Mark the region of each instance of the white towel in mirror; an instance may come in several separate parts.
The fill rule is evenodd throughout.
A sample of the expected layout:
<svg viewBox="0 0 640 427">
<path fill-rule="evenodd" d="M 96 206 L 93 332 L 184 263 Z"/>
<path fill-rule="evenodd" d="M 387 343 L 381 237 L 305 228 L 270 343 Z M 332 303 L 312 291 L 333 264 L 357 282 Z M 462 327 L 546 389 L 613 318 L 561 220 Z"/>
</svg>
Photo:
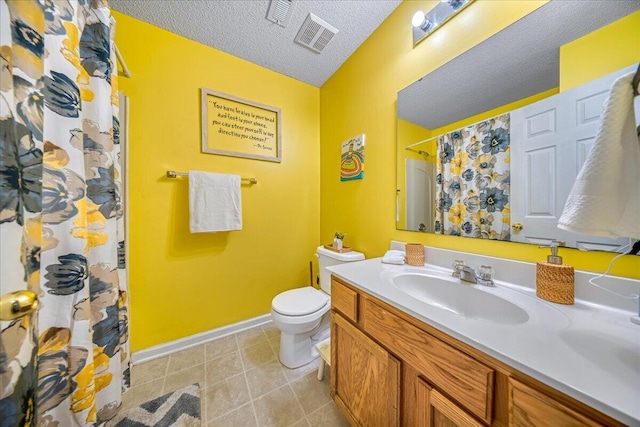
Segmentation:
<svg viewBox="0 0 640 427">
<path fill-rule="evenodd" d="M 189 171 L 189 193 L 190 229 L 191 233 L 233 231 L 242 230 L 242 212 L 240 186 L 241 179 L 239 175 L 224 174 L 196 171 Z"/>
<path fill-rule="evenodd" d="M 640 239 L 640 141 L 637 133 L 634 112 L 633 90 L 631 83 L 634 73 L 630 73 L 617 79 L 610 91 L 594 143 L 571 191 L 558 224 L 559 228 L 578 233 L 609 237 L 627 237 Z"/>
</svg>

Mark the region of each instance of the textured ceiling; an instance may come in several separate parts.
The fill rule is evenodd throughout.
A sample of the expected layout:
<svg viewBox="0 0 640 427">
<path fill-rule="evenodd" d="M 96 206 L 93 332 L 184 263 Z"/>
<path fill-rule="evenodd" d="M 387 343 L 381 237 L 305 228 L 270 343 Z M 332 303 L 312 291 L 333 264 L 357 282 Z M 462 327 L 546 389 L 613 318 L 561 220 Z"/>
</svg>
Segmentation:
<svg viewBox="0 0 640 427">
<path fill-rule="evenodd" d="M 429 129 L 434 129 L 547 90 L 559 86 L 559 47 L 635 11 L 640 9 L 640 0 L 601 0 L 577 1 L 553 0 L 540 8 L 473 48 L 454 59 L 398 93 L 398 117 Z M 639 33 L 627 35 L 636 38 Z M 474 9 L 472 4 L 468 10 Z"/>
<path fill-rule="evenodd" d="M 115 10 L 175 33 L 315 86 L 320 87 L 369 36 L 401 2 L 401 0 L 372 0 L 364 1 L 342 0 L 294 0 L 292 16 L 286 28 L 265 19 L 269 5 L 269 0 L 110 0 L 111 7 Z M 297 32 L 310 12 L 339 30 L 320 55 L 294 42 Z"/>
</svg>

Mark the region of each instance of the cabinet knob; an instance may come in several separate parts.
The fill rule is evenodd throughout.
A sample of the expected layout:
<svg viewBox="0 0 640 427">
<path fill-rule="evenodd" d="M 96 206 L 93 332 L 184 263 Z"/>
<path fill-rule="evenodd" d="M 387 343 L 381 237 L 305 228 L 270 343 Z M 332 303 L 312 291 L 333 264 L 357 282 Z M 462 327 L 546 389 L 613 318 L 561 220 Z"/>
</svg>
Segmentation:
<svg viewBox="0 0 640 427">
<path fill-rule="evenodd" d="M 513 232 L 514 231 L 521 231 L 524 227 L 522 223 L 516 223 L 512 225 Z"/>
</svg>

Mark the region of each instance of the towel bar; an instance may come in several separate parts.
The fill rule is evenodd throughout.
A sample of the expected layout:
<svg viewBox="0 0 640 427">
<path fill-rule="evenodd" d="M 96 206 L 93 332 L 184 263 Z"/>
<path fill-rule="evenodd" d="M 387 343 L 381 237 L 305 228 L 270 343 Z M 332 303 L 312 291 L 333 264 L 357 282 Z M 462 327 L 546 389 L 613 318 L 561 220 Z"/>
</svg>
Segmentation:
<svg viewBox="0 0 640 427">
<path fill-rule="evenodd" d="M 179 176 L 188 176 L 188 173 L 182 172 L 178 172 L 169 170 L 168 172 L 167 170 L 166 176 L 169 178 L 176 178 Z M 257 184 L 258 182 L 256 178 L 246 178 L 242 177 L 240 180 L 249 182 L 251 184 Z"/>
</svg>

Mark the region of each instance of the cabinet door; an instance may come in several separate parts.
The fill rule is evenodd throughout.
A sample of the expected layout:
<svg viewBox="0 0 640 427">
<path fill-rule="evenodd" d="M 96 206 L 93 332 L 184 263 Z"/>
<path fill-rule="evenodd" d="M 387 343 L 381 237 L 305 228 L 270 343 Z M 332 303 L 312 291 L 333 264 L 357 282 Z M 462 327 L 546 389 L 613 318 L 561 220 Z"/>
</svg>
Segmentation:
<svg viewBox="0 0 640 427">
<path fill-rule="evenodd" d="M 509 425 L 515 427 L 553 426 L 574 427 L 593 427 L 600 426 L 600 424 L 569 408 L 561 403 L 542 393 L 510 377 L 509 382 Z"/>
<path fill-rule="evenodd" d="M 332 312 L 331 353 L 331 393 L 337 405 L 347 417 L 353 426 L 370 427 L 399 426 L 399 387 L 400 363 L 383 348 L 365 335 L 337 313 Z"/>
<path fill-rule="evenodd" d="M 417 382 L 417 413 L 418 427 L 483 427 L 483 424 L 477 421 L 463 410 L 425 382 L 421 380 Z"/>
</svg>

